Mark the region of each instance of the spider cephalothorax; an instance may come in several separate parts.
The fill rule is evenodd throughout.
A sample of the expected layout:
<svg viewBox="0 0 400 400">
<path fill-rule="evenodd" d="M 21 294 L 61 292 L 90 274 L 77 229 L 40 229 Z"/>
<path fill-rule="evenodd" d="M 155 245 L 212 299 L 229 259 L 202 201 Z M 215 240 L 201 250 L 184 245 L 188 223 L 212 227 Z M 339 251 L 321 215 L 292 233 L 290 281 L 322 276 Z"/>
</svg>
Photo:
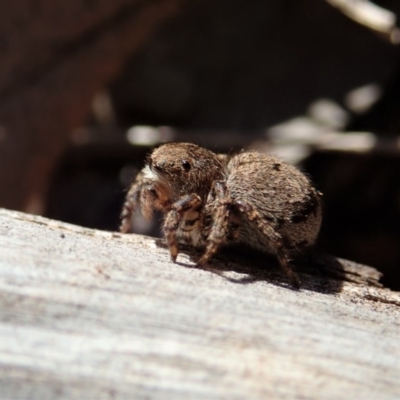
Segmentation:
<svg viewBox="0 0 400 400">
<path fill-rule="evenodd" d="M 255 152 L 244 152 L 231 156 L 219 155 L 193 144 L 187 143 L 168 143 L 158 148 L 149 156 L 147 164 L 138 176 L 129 191 L 122 212 L 121 232 L 129 232 L 132 214 L 139 203 L 145 217 L 150 218 L 154 209 L 161 211 L 165 215 L 163 228 L 170 251 L 172 260 L 176 260 L 179 242 L 205 249 L 199 261 L 201 265 L 207 263 L 220 246 L 235 242 L 243 243 L 255 248 L 275 255 L 294 286 L 298 287 L 300 282 L 290 266 L 290 258 L 300 254 L 313 245 L 318 235 L 321 223 L 321 212 L 320 195 L 315 189 L 308 178 L 297 169 L 272 156 Z"/>
<path fill-rule="evenodd" d="M 208 193 L 213 182 L 223 178 L 223 170 L 221 162 L 211 151 L 189 143 L 168 143 L 154 150 L 152 154 L 148 157 L 147 167 L 143 170 L 146 178 L 156 181 L 161 185 L 169 188 L 170 198 L 172 202 L 185 195 L 195 193 L 203 199 Z"/>
</svg>

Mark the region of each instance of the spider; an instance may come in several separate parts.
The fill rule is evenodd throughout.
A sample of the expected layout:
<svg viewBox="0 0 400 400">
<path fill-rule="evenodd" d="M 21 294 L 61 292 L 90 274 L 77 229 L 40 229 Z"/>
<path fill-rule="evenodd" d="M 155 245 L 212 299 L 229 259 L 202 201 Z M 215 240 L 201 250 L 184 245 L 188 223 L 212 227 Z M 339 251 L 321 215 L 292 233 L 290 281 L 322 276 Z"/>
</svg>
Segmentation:
<svg viewBox="0 0 400 400">
<path fill-rule="evenodd" d="M 167 143 L 154 150 L 150 155 L 144 168 L 139 174 L 129 190 L 122 210 L 120 232 L 127 233 L 131 227 L 131 217 L 139 205 L 145 218 L 151 218 L 153 211 L 158 210 L 164 214 L 163 229 L 173 263 L 177 259 L 179 243 L 189 244 L 194 247 L 203 249 L 203 253 L 198 262 L 201 266 L 205 265 L 221 246 L 234 243 L 241 243 L 261 251 L 275 255 L 293 286 L 299 288 L 301 282 L 292 269 L 291 258 L 298 256 L 314 245 L 320 229 L 321 221 L 321 195 L 313 186 L 308 178 L 296 168 L 273 156 L 256 152 L 244 152 L 231 156 L 216 154 L 206 149 L 191 143 Z"/>
</svg>

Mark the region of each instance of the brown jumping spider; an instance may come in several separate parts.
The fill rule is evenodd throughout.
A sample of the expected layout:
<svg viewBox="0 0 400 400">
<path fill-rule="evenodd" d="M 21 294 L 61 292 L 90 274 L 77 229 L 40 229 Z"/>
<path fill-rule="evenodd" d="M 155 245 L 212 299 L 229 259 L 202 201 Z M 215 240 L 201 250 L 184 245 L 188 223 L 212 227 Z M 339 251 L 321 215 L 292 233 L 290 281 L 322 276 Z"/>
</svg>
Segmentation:
<svg viewBox="0 0 400 400">
<path fill-rule="evenodd" d="M 172 259 L 175 263 L 178 253 L 178 243 L 185 243 L 205 250 L 198 262 L 199 265 L 205 265 L 222 245 L 233 243 L 243 243 L 259 250 L 270 253 L 276 256 L 293 286 L 300 287 L 300 281 L 292 269 L 290 259 L 299 255 L 315 243 L 321 224 L 321 210 L 320 195 L 312 185 L 307 177 L 297 169 L 272 156 L 256 152 L 243 152 L 232 156 L 218 155 L 206 149 L 190 143 L 168 143 L 154 150 L 148 158 L 147 164 L 139 174 L 128 192 L 121 216 L 121 232 L 129 232 L 131 225 L 131 218 L 136 206 L 140 205 L 143 215 L 149 219 L 155 209 L 161 211 L 165 216 L 163 228 Z"/>
</svg>

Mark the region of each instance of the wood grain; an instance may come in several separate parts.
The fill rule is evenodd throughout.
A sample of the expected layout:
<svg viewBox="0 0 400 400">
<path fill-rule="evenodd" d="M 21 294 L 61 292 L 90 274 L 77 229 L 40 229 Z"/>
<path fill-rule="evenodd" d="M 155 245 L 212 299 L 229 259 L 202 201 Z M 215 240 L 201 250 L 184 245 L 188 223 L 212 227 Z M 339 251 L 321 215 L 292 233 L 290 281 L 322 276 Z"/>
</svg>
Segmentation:
<svg viewBox="0 0 400 400">
<path fill-rule="evenodd" d="M 178 256 L 179 264 L 172 264 L 160 240 L 140 236 L 96 231 L 0 208 L 0 399 L 340 399 L 400 399 L 400 295 L 377 286 L 378 273 L 373 269 L 342 260 L 335 260 L 344 280 L 331 277 L 312 268 L 299 271 L 305 287 L 299 291 L 292 290 L 277 268 L 266 265 L 262 268 L 250 255 L 225 255 L 212 264 L 214 271 L 195 268 L 191 253 Z"/>
</svg>

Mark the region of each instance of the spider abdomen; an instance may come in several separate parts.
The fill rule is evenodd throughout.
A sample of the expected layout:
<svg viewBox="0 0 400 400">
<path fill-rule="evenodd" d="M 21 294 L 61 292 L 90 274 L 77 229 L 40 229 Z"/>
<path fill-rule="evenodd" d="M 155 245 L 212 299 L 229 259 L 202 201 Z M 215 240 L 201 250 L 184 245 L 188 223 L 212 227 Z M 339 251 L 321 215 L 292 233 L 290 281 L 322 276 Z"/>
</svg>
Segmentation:
<svg viewBox="0 0 400 400">
<path fill-rule="evenodd" d="M 226 185 L 233 203 L 244 205 L 253 210 L 268 225 L 282 237 L 283 244 L 290 253 L 295 254 L 314 244 L 319 232 L 322 218 L 320 196 L 305 175 L 296 168 L 276 158 L 265 154 L 253 152 L 237 154 L 228 163 L 228 176 Z M 247 216 L 243 213 L 239 237 L 240 241 L 258 249 L 272 253 L 276 252 L 276 238 L 270 238 Z"/>
</svg>

